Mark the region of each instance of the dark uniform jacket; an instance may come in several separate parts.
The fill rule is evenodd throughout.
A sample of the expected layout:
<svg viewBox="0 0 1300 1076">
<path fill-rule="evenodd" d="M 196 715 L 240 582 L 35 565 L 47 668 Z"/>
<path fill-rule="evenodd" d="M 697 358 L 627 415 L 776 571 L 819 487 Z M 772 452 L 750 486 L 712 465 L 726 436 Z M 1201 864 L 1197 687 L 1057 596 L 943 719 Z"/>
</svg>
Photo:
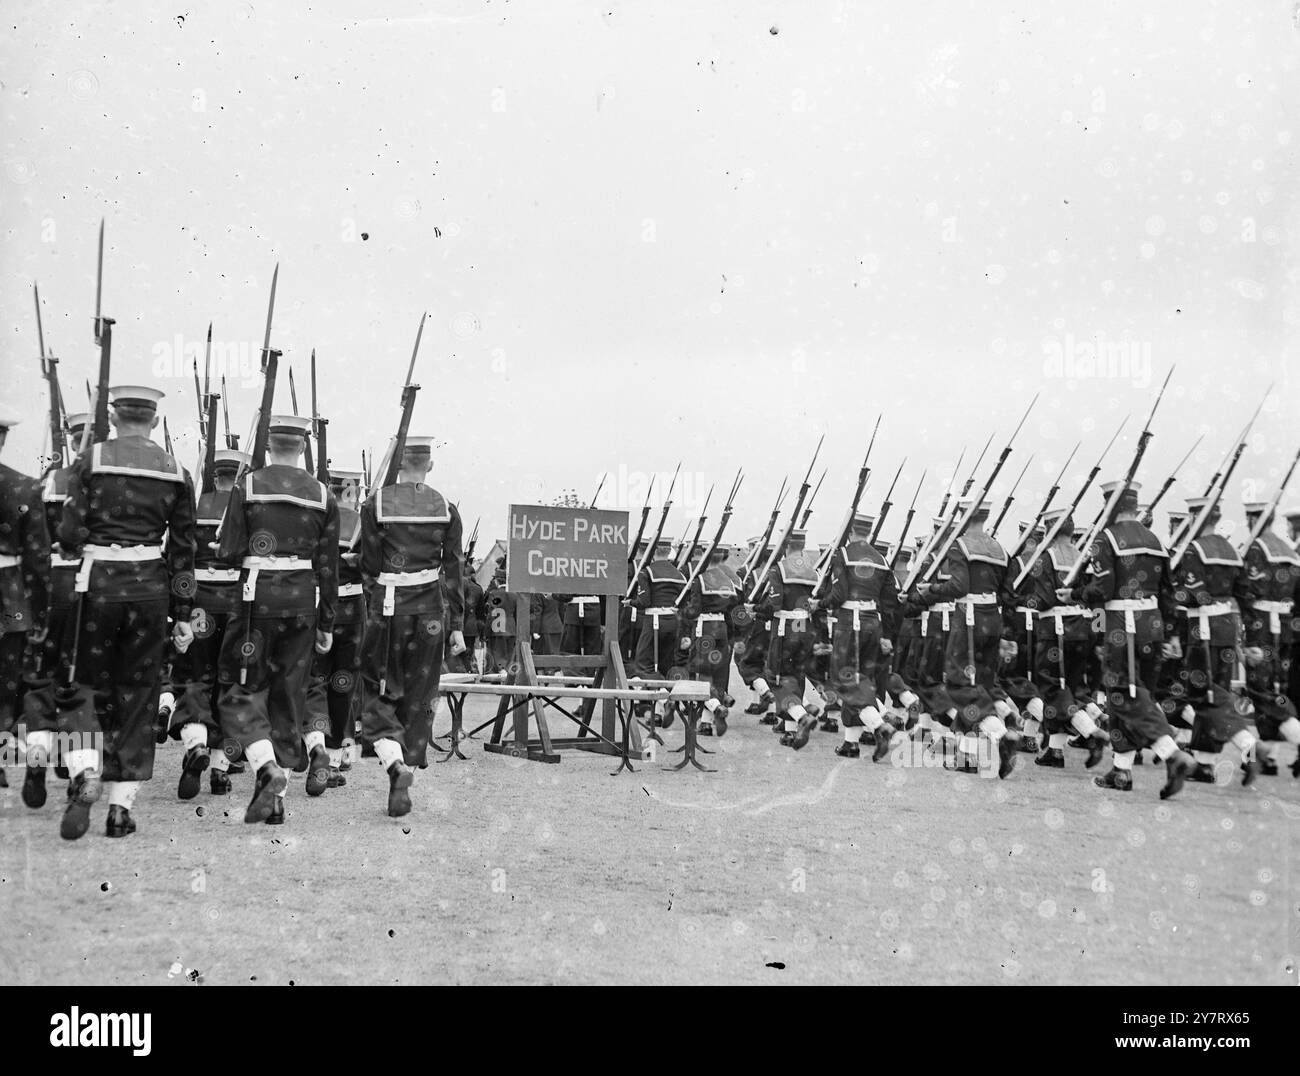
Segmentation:
<svg viewBox="0 0 1300 1076">
<path fill-rule="evenodd" d="M 462 522 L 457 510 L 438 490 L 422 483 L 399 482 L 376 491 L 362 508 L 361 571 L 368 585 L 373 587 L 370 600 L 372 613 L 376 612 L 385 595 L 384 576 L 393 573 L 437 572 L 437 579 L 428 585 L 394 587 L 394 615 L 440 613 L 445 606 L 446 632 L 463 631 L 464 613 Z"/>
<path fill-rule="evenodd" d="M 50 542 L 43 510 L 40 484 L 34 479 L 0 463 L 0 554 L 17 558 L 18 563 L 11 567 L 0 568 L 0 633 L 24 633 L 44 625 L 48 609 L 50 590 Z"/>
</svg>

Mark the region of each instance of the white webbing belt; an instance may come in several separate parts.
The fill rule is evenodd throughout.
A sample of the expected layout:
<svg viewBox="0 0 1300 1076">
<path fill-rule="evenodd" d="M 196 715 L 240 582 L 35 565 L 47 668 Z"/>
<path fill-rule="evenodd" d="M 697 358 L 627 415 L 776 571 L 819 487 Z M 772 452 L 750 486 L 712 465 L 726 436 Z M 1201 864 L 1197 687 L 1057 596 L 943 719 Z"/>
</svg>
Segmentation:
<svg viewBox="0 0 1300 1076">
<path fill-rule="evenodd" d="M 997 605 L 997 596 L 990 593 L 966 594 L 955 603 L 964 606 L 965 624 L 971 627 L 975 622 L 975 606 Z"/>
<path fill-rule="evenodd" d="M 725 617 L 720 613 L 700 613 L 696 621 L 695 635 L 698 638 L 702 637 L 704 623 L 708 622 L 715 623 L 724 621 Z"/>
<path fill-rule="evenodd" d="M 1050 619 L 1054 622 L 1056 635 L 1061 637 L 1064 633 L 1063 620 L 1067 617 L 1083 617 L 1091 615 L 1091 611 L 1085 607 L 1077 606 L 1059 606 L 1039 613 L 1039 620 Z"/>
<path fill-rule="evenodd" d="M 196 582 L 214 583 L 231 582 L 238 582 L 240 573 L 238 569 L 229 568 L 197 567 L 193 570 Z"/>
<path fill-rule="evenodd" d="M 800 621 L 807 620 L 810 615 L 808 611 L 803 609 L 795 610 L 780 610 L 775 612 L 774 616 L 778 623 L 778 637 L 783 638 L 786 633 L 786 623 L 794 621 Z"/>
<path fill-rule="evenodd" d="M 361 596 L 363 593 L 363 585 L 358 582 L 339 585 L 337 597 L 341 598 L 349 598 Z"/>
<path fill-rule="evenodd" d="M 878 606 L 876 602 L 871 600 L 849 600 L 842 604 L 841 609 L 853 612 L 853 630 L 856 632 L 860 631 L 861 623 L 861 614 L 877 612 Z M 834 627 L 833 620 L 830 626 Z"/>
<path fill-rule="evenodd" d="M 0 569 L 18 567 L 21 562 L 19 556 L 10 554 L 0 554 Z"/>
<path fill-rule="evenodd" d="M 380 572 L 377 578 L 378 584 L 384 587 L 383 616 L 393 616 L 395 608 L 395 588 L 422 586 L 438 581 L 440 577 L 440 570 L 435 568 L 412 572 Z"/>
<path fill-rule="evenodd" d="M 242 589 L 242 601 L 251 602 L 255 600 L 257 581 L 261 571 L 315 570 L 311 561 L 304 558 L 285 556 L 246 556 L 242 562 L 242 568 L 247 570 Z"/>
<path fill-rule="evenodd" d="M 1214 616 L 1230 615 L 1235 611 L 1231 603 L 1225 601 L 1196 606 L 1179 606 L 1180 610 L 1188 616 L 1189 620 L 1195 617 L 1199 623 L 1199 632 L 1198 639 L 1205 640 L 1210 639 L 1210 630 L 1209 619 Z"/>
<path fill-rule="evenodd" d="M 1029 607 L 1021 606 L 1016 608 L 1016 612 L 1022 614 L 1026 633 L 1032 633 L 1034 626 L 1037 611 Z"/>
<path fill-rule="evenodd" d="M 1252 607 L 1255 611 L 1269 613 L 1269 631 L 1274 637 L 1281 634 L 1281 616 L 1291 616 L 1294 606 L 1294 602 L 1285 600 L 1279 601 L 1261 599 L 1253 602 Z"/>
<path fill-rule="evenodd" d="M 1157 598 L 1153 596 L 1139 599 L 1114 599 L 1105 603 L 1104 610 L 1111 612 L 1124 612 L 1125 633 L 1131 635 L 1137 634 L 1134 614 L 1139 611 L 1152 611 L 1158 608 Z"/>
<path fill-rule="evenodd" d="M 81 561 L 74 587 L 76 593 L 86 593 L 89 589 L 89 581 L 93 564 L 96 560 L 106 562 L 142 562 L 161 559 L 163 550 L 161 545 L 108 546 L 88 545 L 83 548 Z"/>
</svg>

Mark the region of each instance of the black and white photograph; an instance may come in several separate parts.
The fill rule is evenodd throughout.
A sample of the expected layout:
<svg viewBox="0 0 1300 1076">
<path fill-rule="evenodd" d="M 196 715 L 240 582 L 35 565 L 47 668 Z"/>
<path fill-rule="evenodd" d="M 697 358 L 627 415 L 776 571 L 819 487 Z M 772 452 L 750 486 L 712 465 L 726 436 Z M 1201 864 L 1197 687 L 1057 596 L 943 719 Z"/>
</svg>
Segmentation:
<svg viewBox="0 0 1300 1076">
<path fill-rule="evenodd" d="M 8 0 L 0 41 L 0 984 L 44 990 L 21 1025 L 34 1043 L 150 1054 L 149 1040 L 248 1011 L 236 1000 L 183 1018 L 188 1002 L 79 988 L 238 986 L 1030 986 L 1126 988 L 1061 1004 L 1101 1053 L 1237 1054 L 1295 1037 L 1238 987 L 1300 986 L 1300 5 L 1293 0 L 810 1 L 275 0 L 163 5 L 142 0 Z M 1028 1050 L 1052 1005 L 934 996 L 941 1009 L 974 1005 Z M 887 1015 L 868 994 L 853 1021 Z"/>
</svg>

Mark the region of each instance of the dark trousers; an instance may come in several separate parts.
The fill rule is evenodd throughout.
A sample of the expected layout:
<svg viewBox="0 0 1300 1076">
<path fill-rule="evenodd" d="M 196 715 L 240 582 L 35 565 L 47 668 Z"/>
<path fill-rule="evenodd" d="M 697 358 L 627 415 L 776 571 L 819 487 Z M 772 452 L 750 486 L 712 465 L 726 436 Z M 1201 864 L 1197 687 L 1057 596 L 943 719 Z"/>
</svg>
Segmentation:
<svg viewBox="0 0 1300 1076">
<path fill-rule="evenodd" d="M 22 677 L 22 662 L 27 636 L 27 632 L 9 632 L 0 635 L 0 732 L 8 732 L 16 722 L 19 700 L 23 686 Z"/>
<path fill-rule="evenodd" d="M 737 662 L 737 667 L 743 681 L 747 687 L 752 687 L 756 678 L 765 677 L 767 669 L 767 657 L 771 641 L 770 632 L 764 620 L 756 618 L 750 621 L 744 634 L 742 647 Z"/>
<path fill-rule="evenodd" d="M 1286 694 L 1289 682 L 1292 641 L 1292 617 L 1278 614 L 1275 634 L 1270 614 L 1247 609 L 1244 616 L 1245 646 L 1260 648 L 1264 653 L 1264 661 L 1253 667 L 1247 666 L 1246 693 L 1255 708 L 1255 723 L 1262 740 L 1278 740 L 1280 724 L 1297 715 L 1295 704 Z"/>
<path fill-rule="evenodd" d="M 830 684 L 840 697 L 842 722 L 847 727 L 861 727 L 860 713 L 864 708 L 877 706 L 877 685 L 882 657 L 880 653 L 881 627 L 879 615 L 869 612 L 858 612 L 856 630 L 853 610 L 838 609 L 832 613 L 835 621 L 831 636 L 832 652 L 830 659 Z"/>
<path fill-rule="evenodd" d="M 308 690 L 306 732 L 320 731 L 325 734 L 326 747 L 340 749 L 344 739 L 355 739 L 356 709 L 361 669 L 365 625 L 363 621 L 355 622 L 334 625 L 332 649 L 326 654 L 313 653 L 312 668 Z"/>
<path fill-rule="evenodd" d="M 172 663 L 172 676 L 180 692 L 171 726 L 172 737 L 178 737 L 180 728 L 186 723 L 195 722 L 203 724 L 207 729 L 209 746 L 217 746 L 221 741 L 218 668 L 222 648 L 230 621 L 234 614 L 222 612 L 208 612 L 195 627 L 195 638 L 185 654 L 176 656 Z"/>
<path fill-rule="evenodd" d="M 1093 642 L 1089 619 L 1076 617 L 1062 619 L 1062 634 L 1057 636 L 1054 618 L 1046 617 L 1041 619 L 1037 627 L 1034 660 L 1035 678 L 1039 695 L 1043 701 L 1043 723 L 1048 733 L 1066 733 L 1072 731 L 1070 720 L 1077 711 L 1088 703 L 1087 672 Z"/>
<path fill-rule="evenodd" d="M 107 602 L 89 593 L 82 595 L 74 684 L 56 689 L 60 730 L 85 735 L 103 733 L 102 776 L 105 781 L 143 781 L 152 777 L 155 746 L 153 731 L 162 668 L 168 640 L 167 619 L 169 601 L 166 596 L 144 601 Z M 71 618 L 66 625 L 64 661 L 71 658 L 71 637 L 76 618 Z"/>
<path fill-rule="evenodd" d="M 696 632 L 692 636 L 689 671 L 692 678 L 708 680 L 711 684 L 713 697 L 719 699 L 728 693 L 732 655 L 728 627 L 725 621 L 702 621 L 697 624 Z"/>
<path fill-rule="evenodd" d="M 977 606 L 974 610 L 974 624 L 967 624 L 966 607 L 960 602 L 952 616 L 944 659 L 944 687 L 957 711 L 954 727 L 963 732 L 974 731 L 982 719 L 993 714 L 1001 635 L 1002 619 L 996 606 Z"/>
<path fill-rule="evenodd" d="M 220 700 L 219 709 L 222 730 L 243 748 L 259 740 L 271 740 L 278 765 L 292 768 L 300 758 L 305 721 L 307 686 L 315 639 L 315 614 L 280 617 L 251 617 L 236 613 L 228 626 L 219 661 Z"/>
<path fill-rule="evenodd" d="M 675 668 L 680 676 L 685 656 L 678 650 L 679 632 L 679 617 L 675 614 L 652 616 L 641 609 L 637 622 L 640 627 L 634 655 L 632 675 L 645 679 L 671 679 Z"/>
<path fill-rule="evenodd" d="M 767 661 L 767 676 L 773 684 L 776 713 L 784 715 L 795 705 L 802 705 L 806 684 L 814 661 L 813 648 L 816 641 L 815 630 L 811 618 L 787 620 L 784 624 L 785 630 L 781 630 L 781 620 L 774 618 L 772 622 L 771 637 Z"/>
<path fill-rule="evenodd" d="M 435 612 L 384 616 L 372 613 L 366 622 L 361 669 L 364 688 L 364 701 L 362 718 L 363 740 L 370 743 L 380 739 L 392 739 L 402 744 L 405 763 L 415 766 L 425 763 L 446 641 L 445 617 Z"/>
<path fill-rule="evenodd" d="M 1106 697 L 1106 708 L 1113 721 L 1112 744 L 1118 754 L 1151 746 L 1160 737 L 1173 734 L 1165 714 L 1150 690 L 1159 680 L 1163 639 L 1163 621 L 1157 612 L 1142 612 L 1135 614 L 1136 633 L 1133 637 L 1134 660 L 1131 674 L 1124 613 L 1106 611 L 1101 662 L 1101 684 Z"/>
<path fill-rule="evenodd" d="M 569 655 L 592 655 L 597 656 L 601 655 L 602 629 L 601 624 L 565 623 L 559 647 L 561 653 Z"/>
</svg>

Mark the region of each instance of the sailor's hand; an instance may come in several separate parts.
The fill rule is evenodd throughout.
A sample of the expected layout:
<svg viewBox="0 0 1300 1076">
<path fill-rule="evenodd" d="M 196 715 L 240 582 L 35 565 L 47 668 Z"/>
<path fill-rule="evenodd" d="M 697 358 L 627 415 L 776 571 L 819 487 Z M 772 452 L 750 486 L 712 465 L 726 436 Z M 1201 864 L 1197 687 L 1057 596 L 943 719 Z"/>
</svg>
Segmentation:
<svg viewBox="0 0 1300 1076">
<path fill-rule="evenodd" d="M 457 630 L 450 633 L 450 646 L 452 655 L 456 656 L 466 652 L 467 648 L 462 631 Z"/>
<path fill-rule="evenodd" d="M 1061 587 L 1056 589 L 1055 594 L 1057 600 L 1063 604 L 1069 604 L 1073 602 L 1073 589 L 1068 587 Z"/>
<path fill-rule="evenodd" d="M 1243 648 L 1242 654 L 1244 663 L 1249 667 L 1254 668 L 1258 667 L 1266 661 L 1266 656 L 1264 648 L 1255 646 L 1248 646 Z"/>
<path fill-rule="evenodd" d="M 679 639 L 678 648 L 683 652 L 691 650 L 692 642 L 690 636 L 683 636 Z"/>
<path fill-rule="evenodd" d="M 879 648 L 882 655 L 889 656 L 893 651 L 893 644 L 891 640 L 887 638 L 881 638 L 879 644 Z"/>
<path fill-rule="evenodd" d="M 316 630 L 316 634 L 315 649 L 317 653 L 324 654 L 329 653 L 332 648 L 333 642 L 333 633 L 320 630 Z"/>
<path fill-rule="evenodd" d="M 194 633 L 191 624 L 187 621 L 178 621 L 173 625 L 171 636 L 173 644 L 178 654 L 183 654 L 188 650 L 194 639 Z"/>
<path fill-rule="evenodd" d="M 1181 641 L 1176 637 L 1162 645 L 1162 657 L 1166 660 L 1176 660 L 1182 657 Z"/>
<path fill-rule="evenodd" d="M 1016 659 L 1019 651 L 1018 644 L 1013 640 L 1004 640 L 999 641 L 999 655 L 1002 661 L 1007 663 L 1012 662 Z"/>
</svg>

